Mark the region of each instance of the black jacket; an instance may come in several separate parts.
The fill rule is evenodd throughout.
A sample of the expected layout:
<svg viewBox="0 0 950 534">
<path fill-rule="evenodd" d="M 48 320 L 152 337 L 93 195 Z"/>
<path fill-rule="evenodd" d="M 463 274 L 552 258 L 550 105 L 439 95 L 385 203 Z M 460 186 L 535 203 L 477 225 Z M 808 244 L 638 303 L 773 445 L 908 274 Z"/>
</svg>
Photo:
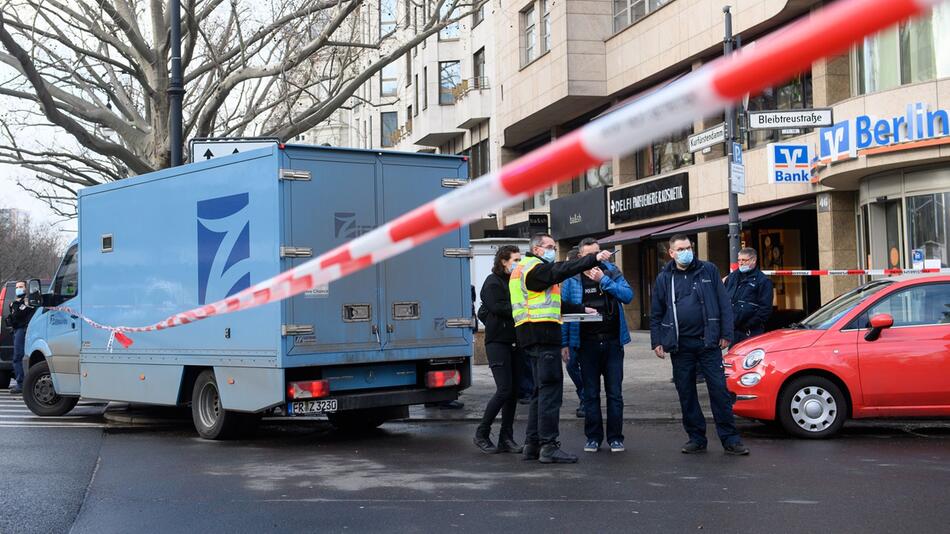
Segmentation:
<svg viewBox="0 0 950 534">
<path fill-rule="evenodd" d="M 526 278 L 526 287 L 532 291 L 542 291 L 571 277 L 597 266 L 598 262 L 595 255 L 588 255 L 575 260 L 560 262 L 546 262 L 540 258 L 542 263 L 534 267 L 528 274 Z M 519 345 L 523 348 L 527 348 L 533 345 L 551 345 L 561 348 L 561 325 L 553 322 L 525 323 L 516 328 L 517 340 Z M 562 313 L 584 313 L 584 306 L 577 305 L 562 301 L 561 308 Z M 526 255 L 535 257 L 532 253 Z"/>
<path fill-rule="evenodd" d="M 733 308 L 735 328 L 738 330 L 762 333 L 772 312 L 773 296 L 773 285 L 770 279 L 765 276 L 757 267 L 747 273 L 742 273 L 737 270 L 730 273 L 725 282 L 726 291 L 729 296 Z"/>
<path fill-rule="evenodd" d="M 35 308 L 28 306 L 25 297 L 21 299 L 15 299 L 10 302 L 8 313 L 6 320 L 7 326 L 14 330 L 22 328 L 26 328 L 36 310 Z"/>
<path fill-rule="evenodd" d="M 686 270 L 696 270 L 698 297 L 701 304 L 705 326 L 703 336 L 704 346 L 709 347 L 718 346 L 720 338 L 731 342 L 734 338 L 732 309 L 717 267 L 711 263 L 695 259 Z M 662 270 L 658 276 L 652 294 L 650 326 L 651 334 L 651 347 L 663 346 L 664 350 L 671 353 L 677 351 L 679 334 L 674 309 L 673 295 L 671 289 L 673 270 L 677 268 L 674 261 L 670 261 Z"/>
<path fill-rule="evenodd" d="M 511 305 L 508 276 L 499 276 L 493 272 L 485 279 L 480 292 L 481 304 L 478 311 L 478 318 L 485 326 L 485 343 L 505 343 L 510 344 L 516 342 L 516 337 Z"/>
</svg>

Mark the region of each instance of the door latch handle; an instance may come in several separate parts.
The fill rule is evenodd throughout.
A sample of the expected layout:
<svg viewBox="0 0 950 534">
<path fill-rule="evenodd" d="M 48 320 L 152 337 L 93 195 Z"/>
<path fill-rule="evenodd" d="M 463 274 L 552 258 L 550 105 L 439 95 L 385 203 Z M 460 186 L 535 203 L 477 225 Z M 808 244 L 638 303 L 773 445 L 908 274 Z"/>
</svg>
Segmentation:
<svg viewBox="0 0 950 534">
<path fill-rule="evenodd" d="M 394 333 L 394 327 L 392 324 L 388 324 L 387 327 L 387 333 L 391 333 L 390 334 Z"/>
<path fill-rule="evenodd" d="M 376 337 L 377 341 L 381 346 L 381 339 L 379 333 L 379 329 L 377 325 L 373 325 L 372 328 L 372 332 Z"/>
</svg>

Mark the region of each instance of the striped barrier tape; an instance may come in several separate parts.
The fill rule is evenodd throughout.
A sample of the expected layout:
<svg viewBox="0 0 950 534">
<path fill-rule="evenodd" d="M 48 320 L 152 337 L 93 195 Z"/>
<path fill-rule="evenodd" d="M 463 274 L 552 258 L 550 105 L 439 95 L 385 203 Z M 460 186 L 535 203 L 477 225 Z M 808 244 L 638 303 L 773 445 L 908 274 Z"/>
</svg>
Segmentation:
<svg viewBox="0 0 950 534">
<path fill-rule="evenodd" d="M 845 276 L 856 275 L 879 276 L 893 276 L 907 274 L 950 274 L 950 268 L 927 268 L 925 269 L 867 269 L 845 270 L 763 270 L 762 273 L 768 276 Z"/>
<path fill-rule="evenodd" d="M 809 67 L 815 60 L 844 51 L 857 40 L 924 12 L 942 0 L 840 0 L 730 56 L 712 62 L 668 86 L 600 118 L 567 135 L 457 189 L 411 211 L 370 232 L 301 265 L 219 301 L 170 316 L 150 326 L 134 327 L 102 325 L 72 312 L 92 326 L 112 331 L 111 337 L 128 347 L 132 341 L 125 333 L 158 331 L 286 299 L 383 261 L 478 219 L 483 213 L 516 204 L 536 192 L 569 179 L 612 158 L 633 153 L 653 140 L 673 133 L 693 123 L 696 118 L 714 115 L 745 96 L 779 83 Z"/>
</svg>

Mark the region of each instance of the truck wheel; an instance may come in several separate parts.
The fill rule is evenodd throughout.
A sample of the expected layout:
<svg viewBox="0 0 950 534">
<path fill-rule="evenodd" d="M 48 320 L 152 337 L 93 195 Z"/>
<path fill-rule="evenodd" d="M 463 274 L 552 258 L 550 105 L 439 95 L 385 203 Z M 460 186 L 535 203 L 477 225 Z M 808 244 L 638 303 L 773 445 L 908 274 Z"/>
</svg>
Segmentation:
<svg viewBox="0 0 950 534">
<path fill-rule="evenodd" d="M 778 411 L 778 418 L 785 431 L 797 437 L 809 439 L 821 439 L 831 437 L 842 428 L 848 413 L 848 400 L 837 385 L 826 378 L 818 376 L 803 376 L 795 379 L 783 387 L 779 396 Z"/>
<path fill-rule="evenodd" d="M 353 410 L 327 414 L 327 418 L 333 427 L 342 432 L 357 434 L 369 432 L 377 428 L 389 419 L 387 411 L 383 409 L 367 409 L 363 410 Z"/>
<path fill-rule="evenodd" d="M 29 368 L 24 381 L 23 394 L 23 399 L 28 408 L 35 414 L 39 416 L 61 416 L 71 411 L 79 401 L 78 397 L 58 395 L 55 391 L 47 361 L 42 361 Z"/>
<path fill-rule="evenodd" d="M 0 371 L 0 389 L 8 389 L 10 383 L 13 376 L 12 372 L 8 370 Z"/>
<path fill-rule="evenodd" d="M 241 428 L 242 419 L 241 414 L 231 411 L 222 408 L 218 388 L 213 370 L 205 370 L 197 377 L 192 394 L 192 414 L 194 426 L 201 437 L 205 439 L 215 440 L 228 439 L 235 436 Z"/>
</svg>

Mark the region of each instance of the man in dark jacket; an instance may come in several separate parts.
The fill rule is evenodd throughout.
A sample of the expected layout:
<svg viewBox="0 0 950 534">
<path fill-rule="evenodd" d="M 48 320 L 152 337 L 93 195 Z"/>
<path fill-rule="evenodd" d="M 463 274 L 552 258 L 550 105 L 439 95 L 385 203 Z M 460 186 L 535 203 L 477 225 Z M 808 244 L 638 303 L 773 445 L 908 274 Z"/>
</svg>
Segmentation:
<svg viewBox="0 0 950 534">
<path fill-rule="evenodd" d="M 536 459 L 543 463 L 576 463 L 577 457 L 562 451 L 558 440 L 559 414 L 562 402 L 563 374 L 561 363 L 561 312 L 578 313 L 588 311 L 582 306 L 561 302 L 559 284 L 568 278 L 595 267 L 599 262 L 608 260 L 611 254 L 606 251 L 567 262 L 556 262 L 556 243 L 549 234 L 536 234 L 530 242 L 531 250 L 521 261 L 512 274 L 509 287 L 518 343 L 523 349 L 531 362 L 536 391 L 531 400 L 523 455 L 526 460 Z"/>
<path fill-rule="evenodd" d="M 9 390 L 9 394 L 22 394 L 24 375 L 22 361 L 24 357 L 25 341 L 27 327 L 36 309 L 28 305 L 26 293 L 26 282 L 18 281 L 15 286 L 15 292 L 16 298 L 10 302 L 7 318 L 8 326 L 13 332 L 13 364 L 16 386 Z"/>
<path fill-rule="evenodd" d="M 757 267 L 757 255 L 755 250 L 751 248 L 742 248 L 738 254 L 739 269 L 732 272 L 726 277 L 725 286 L 733 308 L 735 330 L 733 343 L 738 343 L 754 336 L 761 335 L 765 330 L 765 326 L 772 312 L 773 296 L 773 283 Z"/>
<path fill-rule="evenodd" d="M 729 345 L 733 338 L 733 320 L 732 309 L 718 270 L 714 264 L 695 259 L 689 237 L 675 234 L 669 241 L 669 254 L 672 259 L 659 274 L 653 290 L 651 308 L 651 343 L 657 356 L 664 359 L 667 353 L 671 354 L 674 378 L 681 406 L 684 427 L 690 439 L 681 449 L 686 454 L 704 452 L 707 447 L 705 418 L 699 403 L 696 383 L 697 369 L 705 376 L 718 435 L 727 454 L 744 455 L 749 453 L 735 428 L 731 394 L 726 387 L 721 350 Z"/>
</svg>

